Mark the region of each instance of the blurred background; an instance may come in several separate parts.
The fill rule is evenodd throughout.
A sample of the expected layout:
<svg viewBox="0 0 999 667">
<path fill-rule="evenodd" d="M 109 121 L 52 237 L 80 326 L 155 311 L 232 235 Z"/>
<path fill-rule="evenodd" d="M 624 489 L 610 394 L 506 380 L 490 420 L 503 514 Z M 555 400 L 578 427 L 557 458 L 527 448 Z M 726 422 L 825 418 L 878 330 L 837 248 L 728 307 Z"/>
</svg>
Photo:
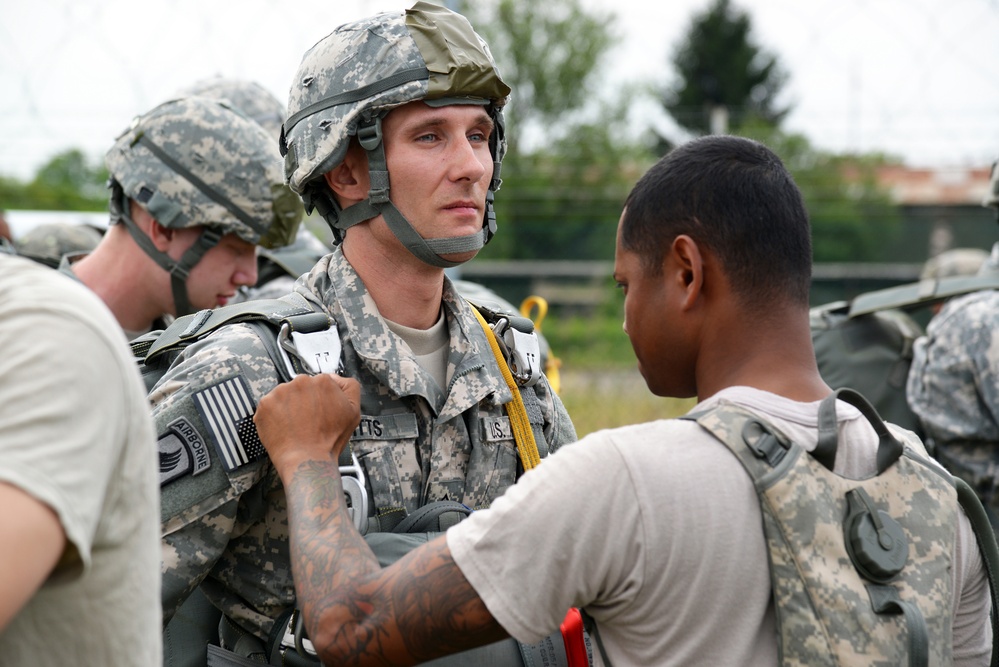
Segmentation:
<svg viewBox="0 0 999 667">
<path fill-rule="evenodd" d="M 954 247 L 988 248 L 999 236 L 994 217 L 980 205 L 988 183 L 989 166 L 999 155 L 999 0 L 670 0 L 665 2 L 617 0 L 453 0 L 440 3 L 465 14 L 490 43 L 504 77 L 515 90 L 507 112 L 509 150 L 497 203 L 500 232 L 476 260 L 461 268 L 461 278 L 481 283 L 517 305 L 528 295 L 542 295 L 551 308 L 541 327 L 562 367 L 562 392 L 573 413 L 596 421 L 580 424 L 580 432 L 649 418 L 684 408 L 648 396 L 620 326 L 620 298 L 610 280 L 616 224 L 625 195 L 645 169 L 673 146 L 705 133 L 735 133 L 764 141 L 782 156 L 801 186 L 813 222 L 816 267 L 811 301 L 820 304 L 918 278 L 923 261 Z M 315 0 L 47 0 L 43 4 L 4 1 L 0 5 L 0 205 L 15 237 L 43 222 L 106 224 L 104 153 L 131 119 L 197 81 L 217 75 L 257 81 L 283 101 L 303 52 L 340 24 L 378 11 L 405 9 L 411 1 Z M 622 397 L 614 415 L 601 415 L 608 393 Z M 324 223 L 310 219 L 310 229 L 325 236 Z"/>
</svg>

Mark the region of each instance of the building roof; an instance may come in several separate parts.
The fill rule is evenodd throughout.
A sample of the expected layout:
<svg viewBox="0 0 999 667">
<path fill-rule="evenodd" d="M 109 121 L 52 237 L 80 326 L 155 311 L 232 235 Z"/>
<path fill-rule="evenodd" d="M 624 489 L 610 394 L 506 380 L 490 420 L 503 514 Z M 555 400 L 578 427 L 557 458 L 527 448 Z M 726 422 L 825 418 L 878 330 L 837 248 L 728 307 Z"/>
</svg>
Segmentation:
<svg viewBox="0 0 999 667">
<path fill-rule="evenodd" d="M 902 205 L 919 206 L 946 205 L 969 205 L 980 206 L 988 188 L 990 177 L 990 166 L 977 167 L 916 168 L 897 165 L 878 167 L 878 183 L 888 189 L 895 203 Z"/>
</svg>

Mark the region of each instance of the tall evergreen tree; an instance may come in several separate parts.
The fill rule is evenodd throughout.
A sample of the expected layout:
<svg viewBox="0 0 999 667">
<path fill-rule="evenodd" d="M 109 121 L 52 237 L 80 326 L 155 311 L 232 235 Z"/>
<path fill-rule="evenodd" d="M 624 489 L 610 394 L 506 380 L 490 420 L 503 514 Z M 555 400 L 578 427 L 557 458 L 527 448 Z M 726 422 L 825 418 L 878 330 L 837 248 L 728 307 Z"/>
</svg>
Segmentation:
<svg viewBox="0 0 999 667">
<path fill-rule="evenodd" d="M 732 6 L 729 0 L 717 0 L 706 12 L 695 15 L 685 37 L 673 54 L 673 63 L 678 75 L 677 80 L 664 91 L 663 106 L 679 125 L 695 135 L 708 134 L 712 129 L 712 115 L 720 112 L 727 116 L 728 125 L 737 128 L 751 119 L 760 120 L 777 127 L 790 109 L 779 105 L 776 100 L 788 77 L 775 56 L 768 54 L 752 40 L 750 16 Z"/>
</svg>

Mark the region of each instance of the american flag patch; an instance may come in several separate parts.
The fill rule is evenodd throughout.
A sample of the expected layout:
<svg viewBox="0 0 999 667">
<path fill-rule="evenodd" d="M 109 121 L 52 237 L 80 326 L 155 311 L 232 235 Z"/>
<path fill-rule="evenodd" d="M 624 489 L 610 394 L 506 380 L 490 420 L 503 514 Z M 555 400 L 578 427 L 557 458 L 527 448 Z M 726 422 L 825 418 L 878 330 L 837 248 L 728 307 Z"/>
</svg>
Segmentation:
<svg viewBox="0 0 999 667">
<path fill-rule="evenodd" d="M 231 471 L 245 464 L 265 456 L 266 452 L 258 436 L 253 419 L 255 407 L 245 380 L 242 376 L 235 376 L 194 394 L 194 401 L 204 423 L 216 445 L 226 471 Z"/>
</svg>

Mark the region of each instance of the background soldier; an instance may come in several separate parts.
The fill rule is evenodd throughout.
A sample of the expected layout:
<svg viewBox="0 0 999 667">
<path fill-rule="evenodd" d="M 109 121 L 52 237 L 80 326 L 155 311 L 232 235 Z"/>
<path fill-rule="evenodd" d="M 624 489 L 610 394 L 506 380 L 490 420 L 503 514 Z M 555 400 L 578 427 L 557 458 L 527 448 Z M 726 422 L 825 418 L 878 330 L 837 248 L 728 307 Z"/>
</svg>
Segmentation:
<svg viewBox="0 0 999 667">
<path fill-rule="evenodd" d="M 990 516 L 993 527 L 999 535 L 999 291 L 984 290 L 948 300 L 927 326 L 926 335 L 916 340 L 906 388 L 908 403 L 921 422 L 929 444 L 935 447 L 935 455 L 951 472 L 967 481 L 977 492 Z M 983 202 L 983 206 L 996 208 L 999 216 L 999 161 L 993 165 L 989 190 Z M 999 271 L 999 241 L 979 270 L 979 275 Z"/>
<path fill-rule="evenodd" d="M 93 250 L 102 240 L 102 231 L 89 225 L 84 224 L 50 223 L 33 228 L 16 241 L 17 253 L 53 268 L 58 268 L 65 255 L 85 254 Z"/>
<path fill-rule="evenodd" d="M 273 138 L 261 126 L 220 102 L 196 96 L 167 101 L 135 120 L 106 154 L 110 180 L 110 225 L 98 247 L 84 257 L 66 258 L 60 267 L 96 292 L 105 301 L 131 340 L 154 327 L 162 328 L 164 316 L 176 316 L 225 304 L 240 286 L 256 283 L 256 244 L 267 247 L 285 245 L 293 239 L 302 215 L 302 203 L 282 182 L 279 157 Z"/>
<path fill-rule="evenodd" d="M 436 502 L 456 501 L 472 508 L 488 506 L 524 469 L 506 405 L 520 395 L 541 456 L 576 438 L 563 406 L 541 374 L 512 390 L 505 381 L 482 324 L 446 278 L 443 269 L 471 259 L 496 230 L 490 202 L 503 156 L 502 107 L 510 90 L 500 79 L 488 49 L 463 17 L 440 7 L 420 2 L 410 11 L 384 14 L 341 27 L 307 52 L 293 83 L 285 126 L 286 168 L 292 188 L 322 213 L 342 243 L 299 280 L 288 304 L 303 304 L 332 318 L 342 350 L 332 367 L 361 383 L 363 424 L 354 435 L 351 449 L 368 484 L 370 530 L 384 530 L 417 509 Z M 243 656 L 263 654 L 275 621 L 294 604 L 283 487 L 254 433 L 252 416 L 256 402 L 278 384 L 278 370 L 256 330 L 238 323 L 186 349 L 150 394 L 161 443 L 208 448 L 207 464 L 181 474 L 163 476 L 163 606 L 166 619 L 197 585 L 225 615 L 220 627 L 222 644 Z"/>
</svg>

